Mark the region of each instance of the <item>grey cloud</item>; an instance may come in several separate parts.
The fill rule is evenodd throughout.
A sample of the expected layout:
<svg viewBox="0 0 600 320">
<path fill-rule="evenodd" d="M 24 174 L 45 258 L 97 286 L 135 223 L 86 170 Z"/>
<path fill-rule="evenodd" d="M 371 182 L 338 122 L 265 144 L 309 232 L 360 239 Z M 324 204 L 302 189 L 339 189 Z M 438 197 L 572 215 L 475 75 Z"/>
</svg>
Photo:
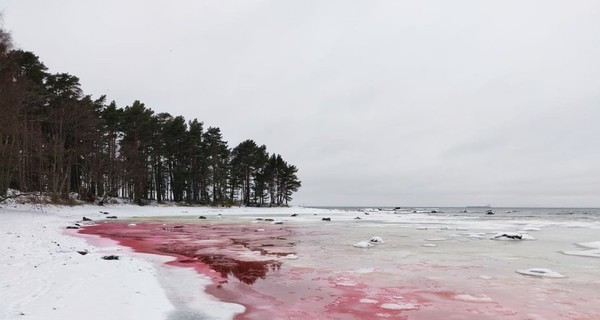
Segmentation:
<svg viewBox="0 0 600 320">
<path fill-rule="evenodd" d="M 221 128 L 231 147 L 248 137 L 262 143 L 299 167 L 303 186 L 293 203 L 309 205 L 457 205 L 478 204 L 546 206 L 600 206 L 599 156 L 597 119 L 600 115 L 600 4 L 596 1 L 431 1 L 425 2 L 389 1 L 24 1 L 6 0 L 0 5 L 7 28 L 12 31 L 17 44 L 40 55 L 52 71 L 70 72 L 80 77 L 86 93 L 105 94 L 123 106 L 138 98 L 157 111 L 183 115 Z"/>
</svg>

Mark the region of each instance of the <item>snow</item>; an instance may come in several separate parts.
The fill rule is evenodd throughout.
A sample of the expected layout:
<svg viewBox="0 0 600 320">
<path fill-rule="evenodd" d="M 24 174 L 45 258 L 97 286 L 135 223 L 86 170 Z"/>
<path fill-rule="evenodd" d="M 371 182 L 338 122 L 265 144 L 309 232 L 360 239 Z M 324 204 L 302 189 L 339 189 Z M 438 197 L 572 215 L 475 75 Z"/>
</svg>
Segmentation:
<svg viewBox="0 0 600 320">
<path fill-rule="evenodd" d="M 0 319 L 12 319 L 25 315 L 27 319 L 71 319 L 75 318 L 96 319 L 129 319 L 133 317 L 148 319 L 165 319 L 174 308 L 156 278 L 156 269 L 151 261 L 160 261 L 159 257 L 148 257 L 140 255 L 134 255 L 122 248 L 114 246 L 94 247 L 88 244 L 84 238 L 72 236 L 62 229 L 77 218 L 37 211 L 1 209 L 0 240 L 2 248 L 0 259 Z M 108 254 L 125 255 L 127 256 L 117 261 L 103 261 L 100 257 Z M 81 255 L 75 250 L 87 250 L 89 254 Z"/>
</svg>

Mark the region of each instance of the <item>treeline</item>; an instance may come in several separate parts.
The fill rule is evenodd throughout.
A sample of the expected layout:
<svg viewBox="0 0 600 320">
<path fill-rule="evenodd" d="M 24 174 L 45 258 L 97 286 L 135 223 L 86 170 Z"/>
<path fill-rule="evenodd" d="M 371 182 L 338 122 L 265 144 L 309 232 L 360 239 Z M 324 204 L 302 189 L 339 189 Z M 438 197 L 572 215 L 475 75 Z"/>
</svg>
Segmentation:
<svg viewBox="0 0 600 320">
<path fill-rule="evenodd" d="M 66 73 L 51 74 L 34 53 L 12 48 L 10 36 L 0 28 L 0 199 L 11 188 L 26 192 L 45 192 L 56 201 L 67 200 L 72 193 L 77 193 L 82 199 L 104 203 L 109 197 L 126 197 L 141 205 L 152 200 L 186 202 L 192 204 L 219 205 L 286 205 L 301 185 L 298 179 L 296 166 L 287 163 L 280 155 L 268 153 L 265 147 L 249 139 L 230 149 L 218 127 L 206 127 L 197 120 L 186 121 L 183 117 L 162 113 L 156 113 L 139 101 L 122 108 L 102 97 L 97 100 L 83 93 L 77 77 Z"/>
</svg>

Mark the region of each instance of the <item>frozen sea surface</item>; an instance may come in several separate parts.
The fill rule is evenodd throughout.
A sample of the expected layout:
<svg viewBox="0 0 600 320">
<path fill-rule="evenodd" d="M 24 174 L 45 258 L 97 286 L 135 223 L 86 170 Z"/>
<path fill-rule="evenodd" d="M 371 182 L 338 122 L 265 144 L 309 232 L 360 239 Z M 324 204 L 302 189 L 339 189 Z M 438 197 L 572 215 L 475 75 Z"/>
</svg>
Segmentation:
<svg viewBox="0 0 600 320">
<path fill-rule="evenodd" d="M 228 303 L 228 310 L 237 314 L 236 319 L 536 319 L 600 319 L 600 259 L 593 254 L 577 254 L 577 252 L 597 252 L 600 241 L 600 217 L 597 210 L 539 209 L 499 210 L 492 216 L 481 213 L 452 211 L 432 214 L 424 210 L 374 210 L 327 212 L 332 221 L 322 221 L 323 214 L 307 211 L 294 217 L 274 211 L 264 215 L 259 211 L 210 217 L 201 220 L 179 217 L 134 219 L 135 227 L 130 227 L 131 222 L 107 223 L 88 228 L 84 232 L 111 238 L 142 252 L 169 255 L 176 259 L 164 268 L 193 268 L 204 281 L 182 281 L 189 273 L 159 272 L 169 295 L 194 300 L 194 289 Z M 199 314 L 203 300 L 179 304 L 179 311 L 172 319 L 184 319 L 186 314 Z M 376 245 L 355 246 L 375 238 L 386 240 Z M 511 235 L 506 241 L 494 241 L 498 235 Z M 273 225 L 271 219 L 283 223 Z M 511 236 L 524 235 L 519 239 Z"/>
</svg>

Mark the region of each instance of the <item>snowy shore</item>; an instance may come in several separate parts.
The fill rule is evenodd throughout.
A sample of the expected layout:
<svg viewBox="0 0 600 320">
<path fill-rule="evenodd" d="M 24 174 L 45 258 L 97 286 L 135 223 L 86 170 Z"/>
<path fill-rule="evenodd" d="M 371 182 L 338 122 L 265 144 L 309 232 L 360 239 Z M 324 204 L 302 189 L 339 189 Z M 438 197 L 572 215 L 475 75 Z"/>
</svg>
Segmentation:
<svg viewBox="0 0 600 320">
<path fill-rule="evenodd" d="M 258 213 L 262 214 L 297 212 L 330 212 L 326 210 L 290 208 L 266 209 L 238 208 L 226 209 L 203 207 L 150 206 L 142 207 L 131 205 L 98 206 L 88 205 L 74 207 L 4 204 L 0 208 L 0 319 L 38 319 L 42 320 L 63 319 L 183 319 L 190 305 L 201 303 L 213 319 L 231 319 L 235 312 L 241 312 L 243 307 L 222 305 L 212 297 L 202 292 L 201 288 L 207 281 L 190 270 L 168 269 L 163 264 L 170 259 L 166 257 L 136 253 L 109 240 L 79 235 L 76 230 L 67 230 L 66 226 L 72 226 L 84 216 L 98 222 L 107 221 L 105 211 L 121 220 L 133 217 L 196 217 L 201 215 L 216 219 L 222 213 Z M 160 283 L 158 274 L 171 278 L 178 277 L 197 280 L 196 290 L 187 293 L 179 288 L 175 294 L 169 283 Z M 108 261 L 101 258 L 107 255 L 122 255 L 122 259 L 118 261 Z M 76 251 L 89 251 L 85 256 Z"/>
<path fill-rule="evenodd" d="M 436 319 L 437 315 L 450 311 L 467 319 L 591 319 L 600 315 L 599 300 L 592 293 L 600 283 L 597 278 L 600 218 L 586 214 L 546 216 L 525 214 L 521 217 L 497 215 L 493 217 L 482 215 L 431 214 L 427 212 L 367 210 L 363 212 L 305 208 L 229 208 L 113 205 L 100 207 L 89 205 L 71 207 L 1 204 L 0 212 L 0 319 L 197 319 L 230 319 L 246 310 L 242 304 L 221 301 L 203 290 L 211 283 L 210 278 L 191 269 L 164 264 L 173 257 L 135 252 L 110 239 L 81 234 L 75 229 L 65 229 L 86 217 L 101 225 L 111 220 L 138 230 L 149 219 L 159 225 L 164 222 L 181 224 L 182 228 L 223 223 L 251 226 L 252 233 L 261 233 L 278 221 L 300 232 L 288 239 L 295 242 L 295 252 L 284 262 L 281 272 L 274 272 L 253 286 L 254 294 L 278 294 L 270 291 L 282 286 L 278 301 L 265 311 L 255 310 L 253 319 L 259 319 L 261 312 L 280 312 L 278 318 L 289 319 L 288 304 L 305 317 L 331 312 L 331 320 L 341 313 L 353 312 L 356 319 L 378 319 L 384 316 L 415 312 L 423 319 Z M 313 297 L 299 296 L 288 288 L 303 288 L 312 292 Z M 514 298 L 513 290 L 530 295 L 531 300 Z M 230 279 L 231 292 L 244 286 Z M 106 255 L 118 255 L 120 260 L 102 260 Z M 352 245 L 368 240 L 363 248 Z"/>
</svg>

